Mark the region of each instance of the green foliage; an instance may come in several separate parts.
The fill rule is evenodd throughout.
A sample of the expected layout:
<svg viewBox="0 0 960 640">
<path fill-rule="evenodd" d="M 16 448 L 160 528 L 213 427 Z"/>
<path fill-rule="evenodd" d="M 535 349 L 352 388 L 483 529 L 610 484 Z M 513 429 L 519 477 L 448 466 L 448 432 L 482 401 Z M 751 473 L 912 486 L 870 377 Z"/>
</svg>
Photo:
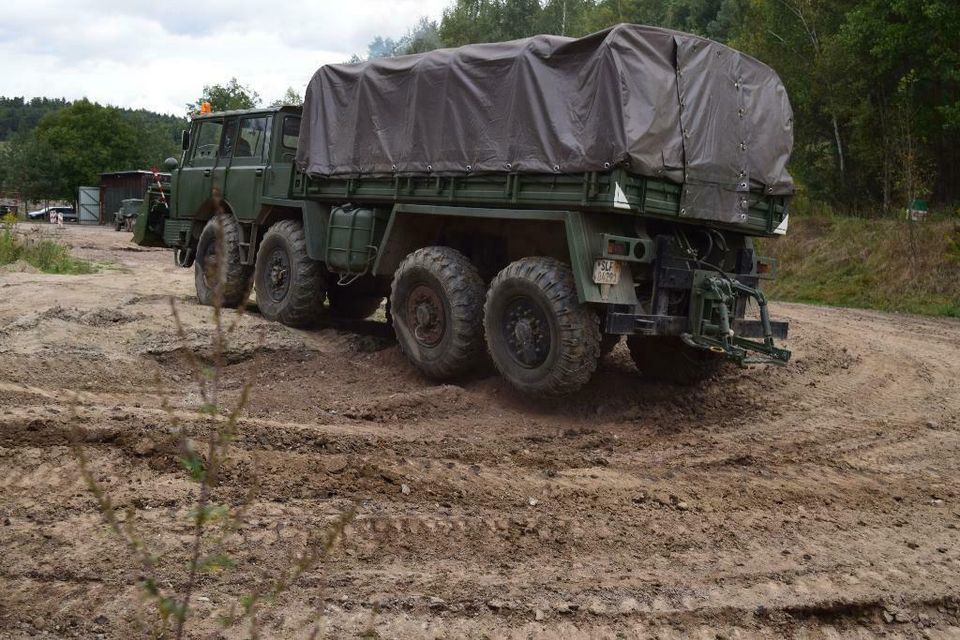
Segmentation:
<svg viewBox="0 0 960 640">
<path fill-rule="evenodd" d="M 66 246 L 51 240 L 40 238 L 33 238 L 15 233 L 10 226 L 5 224 L 0 234 L 0 265 L 10 264 L 22 260 L 39 270 L 46 273 L 59 274 L 84 274 L 96 272 L 97 268 L 93 263 L 73 257 Z"/>
<path fill-rule="evenodd" d="M 949 0 L 635 0 L 454 0 L 444 13 L 438 31 L 442 47 L 505 40 L 545 33 L 580 36 L 623 22 L 654 25 L 690 32 L 728 43 L 764 61 L 778 71 L 788 89 L 795 112 L 795 150 L 791 169 L 812 200 L 843 206 L 844 211 L 880 211 L 889 216 L 901 211 L 915 196 L 942 203 L 960 201 L 960 2 Z"/>
<path fill-rule="evenodd" d="M 42 118 L 47 114 L 58 110 L 69 104 L 63 99 L 54 99 L 38 97 L 27 100 L 22 97 L 6 97 L 0 96 L 0 141 L 10 140 L 18 133 L 26 133 L 34 129 Z"/>
<path fill-rule="evenodd" d="M 141 159 L 138 149 L 136 128 L 123 117 L 119 109 L 100 105 L 83 99 L 48 115 L 43 118 L 36 129 L 36 139 L 39 145 L 49 149 L 55 157 L 55 173 L 51 182 L 53 196 L 73 201 L 80 185 L 98 184 L 100 172 L 126 169 L 137 165 Z"/>
<path fill-rule="evenodd" d="M 271 103 L 271 107 L 278 107 L 286 105 L 299 106 L 303 105 L 303 96 L 292 87 L 288 87 L 282 96 L 278 99 Z"/>
<path fill-rule="evenodd" d="M 26 103 L 20 98 L 10 99 L 0 98 L 0 114 L 4 104 L 23 104 L 18 129 L 0 149 L 0 190 L 18 192 L 26 199 L 75 199 L 78 185 L 98 185 L 100 173 L 113 170 L 142 169 L 160 165 L 165 158 L 179 153 L 179 136 L 186 123 L 183 119 L 142 110 L 124 110 L 82 100 L 72 103 L 36 99 Z"/>
<path fill-rule="evenodd" d="M 782 238 L 762 241 L 761 252 L 777 258 L 780 269 L 776 280 L 764 284 L 764 288 L 773 299 L 902 312 L 960 317 L 960 261 L 951 260 L 950 242 L 960 243 L 960 227 L 953 221 L 934 220 L 923 223 L 913 223 L 902 220 L 873 220 L 828 214 L 815 217 L 792 218 L 790 232 Z"/>
<path fill-rule="evenodd" d="M 376 36 L 368 46 L 366 59 L 374 59 L 426 52 L 440 47 L 441 43 L 437 23 L 426 17 L 421 17 L 416 25 L 407 31 L 405 35 L 397 40 L 388 37 Z M 354 63 L 363 61 L 361 57 L 355 56 L 349 61 Z"/>
<path fill-rule="evenodd" d="M 213 111 L 223 111 L 247 109 L 258 107 L 261 103 L 259 94 L 247 86 L 240 84 L 237 78 L 231 78 L 225 85 L 217 84 L 205 85 L 201 96 L 196 102 L 186 104 L 187 113 L 198 113 L 201 109 L 201 105 L 205 102 L 210 103 Z"/>
<path fill-rule="evenodd" d="M 952 0 L 782 0 L 778 2 L 751 0 L 743 27 L 731 42 L 776 68 L 786 84 L 795 110 L 796 142 L 793 170 L 815 197 L 844 205 L 848 209 L 869 210 L 876 204 L 888 215 L 901 211 L 913 197 L 928 197 L 938 203 L 960 200 L 960 128 L 955 127 L 960 121 L 960 4 Z"/>
</svg>

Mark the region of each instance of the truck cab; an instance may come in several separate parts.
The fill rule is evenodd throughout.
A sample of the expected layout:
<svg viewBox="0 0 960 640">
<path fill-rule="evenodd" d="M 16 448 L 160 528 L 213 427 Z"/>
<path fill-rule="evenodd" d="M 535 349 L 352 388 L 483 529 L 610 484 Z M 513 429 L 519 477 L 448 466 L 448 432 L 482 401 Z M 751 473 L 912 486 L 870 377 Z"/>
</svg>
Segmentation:
<svg viewBox="0 0 960 640">
<path fill-rule="evenodd" d="M 181 165 L 175 173 L 173 191 L 176 199 L 171 204 L 171 218 L 191 218 L 199 214 L 211 214 L 221 207 L 231 212 L 240 220 L 252 220 L 256 218 L 263 197 L 284 197 L 287 193 L 299 132 L 300 108 L 286 107 L 215 113 L 195 117 L 184 140 L 185 146 Z"/>
<path fill-rule="evenodd" d="M 145 218 L 139 226 L 134 240 L 140 243 L 174 247 L 187 251 L 195 244 L 204 223 L 219 212 L 232 214 L 239 222 L 253 224 L 261 213 L 266 200 L 287 197 L 300 127 L 301 109 L 293 105 L 269 108 L 199 114 L 193 118 L 190 128 L 183 133 L 181 158 L 168 160 L 167 167 L 172 174 L 170 196 L 164 212 L 155 212 L 151 224 Z"/>
</svg>

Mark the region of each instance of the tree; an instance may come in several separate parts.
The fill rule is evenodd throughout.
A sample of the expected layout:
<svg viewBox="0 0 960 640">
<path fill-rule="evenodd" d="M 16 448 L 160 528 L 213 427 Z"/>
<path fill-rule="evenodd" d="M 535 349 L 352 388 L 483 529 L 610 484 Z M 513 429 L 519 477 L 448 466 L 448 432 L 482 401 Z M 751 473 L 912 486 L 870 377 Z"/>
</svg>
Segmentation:
<svg viewBox="0 0 960 640">
<path fill-rule="evenodd" d="M 57 181 L 60 172 L 58 158 L 54 150 L 48 143 L 38 140 L 34 130 L 19 133 L 5 145 L 0 154 L 0 163 L 2 167 L 0 174 L 0 190 L 19 193 L 23 201 L 59 198 L 61 194 Z"/>
<path fill-rule="evenodd" d="M 186 104 L 187 113 L 195 113 L 200 111 L 203 103 L 208 102 L 211 106 L 213 111 L 223 111 L 256 108 L 262 103 L 259 94 L 245 85 L 240 84 L 234 76 L 226 85 L 214 84 L 204 86 L 202 95 L 196 102 Z"/>
<path fill-rule="evenodd" d="M 78 187 L 87 184 L 97 184 L 100 173 L 137 167 L 142 160 L 136 129 L 122 115 L 120 110 L 114 107 L 107 107 L 82 99 L 44 117 L 36 129 L 35 163 L 46 163 L 42 155 L 51 152 L 55 160 L 56 176 L 52 183 L 49 195 L 70 200 L 75 199 Z M 35 169 L 41 169 L 34 163 Z"/>
<path fill-rule="evenodd" d="M 416 25 L 407 31 L 405 35 L 396 41 L 389 37 L 377 36 L 368 44 L 367 53 L 367 60 L 426 52 L 442 47 L 437 23 L 426 17 L 421 17 Z M 365 61 L 355 54 L 348 62 L 355 63 Z"/>
<path fill-rule="evenodd" d="M 293 87 L 288 87 L 282 96 L 278 99 L 271 103 L 270 107 L 277 107 L 287 105 L 298 106 L 302 106 L 303 102 L 303 98 L 301 94 L 296 91 Z"/>
</svg>

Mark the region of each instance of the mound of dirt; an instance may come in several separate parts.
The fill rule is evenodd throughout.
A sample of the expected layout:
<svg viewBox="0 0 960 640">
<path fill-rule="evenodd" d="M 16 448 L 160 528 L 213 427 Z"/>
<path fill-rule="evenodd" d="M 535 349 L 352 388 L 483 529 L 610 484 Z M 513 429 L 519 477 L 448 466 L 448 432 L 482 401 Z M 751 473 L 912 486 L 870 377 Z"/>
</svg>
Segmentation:
<svg viewBox="0 0 960 640">
<path fill-rule="evenodd" d="M 0 274 L 13 273 L 24 273 L 33 274 L 40 273 L 40 270 L 25 261 L 21 259 L 6 265 L 0 266 Z"/>
</svg>

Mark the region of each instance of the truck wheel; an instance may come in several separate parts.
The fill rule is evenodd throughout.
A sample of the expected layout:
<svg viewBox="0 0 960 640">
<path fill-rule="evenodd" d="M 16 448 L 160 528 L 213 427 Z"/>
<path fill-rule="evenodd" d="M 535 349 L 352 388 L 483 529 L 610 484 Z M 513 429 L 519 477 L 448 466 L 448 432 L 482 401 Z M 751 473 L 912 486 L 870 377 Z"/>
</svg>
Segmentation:
<svg viewBox="0 0 960 640">
<path fill-rule="evenodd" d="M 643 376 L 650 379 L 685 386 L 694 385 L 716 374 L 723 364 L 723 357 L 709 351 L 688 346 L 679 337 L 667 336 L 628 336 L 627 343 L 632 358 Z"/>
<path fill-rule="evenodd" d="M 417 368 L 430 378 L 445 379 L 462 373 L 477 362 L 483 351 L 482 322 L 484 284 L 476 269 L 464 255 L 452 248 L 435 246 L 420 249 L 408 255 L 396 270 L 391 289 L 390 306 L 394 329 L 401 349 Z"/>
<path fill-rule="evenodd" d="M 363 320 L 374 314 L 380 307 L 384 296 L 373 296 L 366 294 L 357 294 L 350 292 L 348 287 L 338 287 L 334 286 L 328 290 L 327 295 L 331 315 L 337 318 L 349 320 Z"/>
<path fill-rule="evenodd" d="M 490 285 L 484 309 L 484 327 L 489 352 L 498 370 L 517 390 L 539 395 L 557 395 L 576 391 L 588 381 L 596 368 L 600 352 L 600 336 L 598 315 L 578 300 L 573 273 L 568 266 L 553 258 L 529 257 L 512 263 L 499 273 Z"/>
<path fill-rule="evenodd" d="M 230 308 L 239 306 L 249 294 L 251 278 L 253 271 L 250 266 L 242 265 L 240 259 L 240 227 L 232 215 L 219 215 L 209 220 L 201 233 L 196 251 L 195 270 L 195 287 L 200 304 L 210 306 L 214 304 L 216 265 L 218 248 L 217 244 L 217 225 L 222 222 L 223 232 L 224 265 L 222 270 L 223 282 L 221 306 Z"/>
<path fill-rule="evenodd" d="M 323 273 L 322 263 L 312 260 L 307 254 L 305 237 L 301 221 L 295 220 L 281 220 L 269 228 L 264 236 L 257 254 L 255 283 L 257 304 L 262 315 L 269 320 L 275 320 L 292 327 L 306 327 L 315 323 L 322 317 L 326 283 Z"/>
</svg>

